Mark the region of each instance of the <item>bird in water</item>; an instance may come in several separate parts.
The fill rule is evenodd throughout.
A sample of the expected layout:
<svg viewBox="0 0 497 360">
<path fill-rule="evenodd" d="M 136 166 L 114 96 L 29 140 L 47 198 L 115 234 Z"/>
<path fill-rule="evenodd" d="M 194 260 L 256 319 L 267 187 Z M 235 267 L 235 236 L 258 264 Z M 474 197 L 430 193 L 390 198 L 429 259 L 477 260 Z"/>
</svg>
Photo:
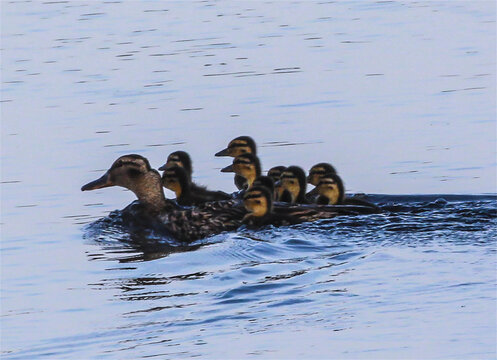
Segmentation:
<svg viewBox="0 0 497 360">
<path fill-rule="evenodd" d="M 275 183 L 280 180 L 280 177 L 282 173 L 286 168 L 285 166 L 277 166 L 270 168 L 267 173 L 267 176 L 273 179 L 274 183 Z"/>
<path fill-rule="evenodd" d="M 102 177 L 83 186 L 82 191 L 94 190 L 114 186 L 120 186 L 132 191 L 139 199 L 121 211 L 134 220 L 131 226 L 151 227 L 161 232 L 165 232 L 179 240 L 187 242 L 203 238 L 226 231 L 234 231 L 241 225 L 241 221 L 246 211 L 237 200 L 218 201 L 206 203 L 194 208 L 184 209 L 171 200 L 165 198 L 160 174 L 155 170 L 151 168 L 147 159 L 139 155 L 132 154 L 122 156 L 117 159 Z"/>
<path fill-rule="evenodd" d="M 380 209 L 375 205 L 363 199 L 356 197 L 346 197 L 345 192 L 345 188 L 342 180 L 338 174 L 329 173 L 321 177 L 316 187 L 317 191 L 316 204 L 321 205 L 351 205 L 367 207 L 379 212 Z"/>
<path fill-rule="evenodd" d="M 162 183 L 164 187 L 175 192 L 177 203 L 184 206 L 190 206 L 199 205 L 208 202 L 231 199 L 231 196 L 221 191 L 210 191 L 206 189 L 202 189 L 202 191 L 192 191 L 192 186 L 185 168 L 175 165 L 165 169 L 162 176 Z"/>
<path fill-rule="evenodd" d="M 201 203 L 210 201 L 227 200 L 232 199 L 231 195 L 221 191 L 212 191 L 203 186 L 197 184 L 192 181 L 192 162 L 188 153 L 184 151 L 176 151 L 168 155 L 167 162 L 158 169 L 164 171 L 172 167 L 180 167 L 184 169 L 187 175 L 188 189 L 186 189 L 186 181 L 183 183 L 185 184 L 184 189 L 188 190 L 189 194 L 188 196 L 191 200 L 186 200 L 186 196 L 184 195 L 181 201 L 186 203 L 180 205 L 187 205 L 186 202 Z M 164 178 L 163 183 L 164 185 Z"/>
<path fill-rule="evenodd" d="M 235 157 L 231 165 L 227 166 L 220 171 L 223 172 L 234 172 L 238 176 L 243 179 L 244 184 L 243 189 L 250 188 L 257 177 L 261 176 L 261 167 L 260 162 L 257 156 L 250 153 L 246 153 Z"/>
<path fill-rule="evenodd" d="M 307 180 L 308 183 L 315 186 L 314 188 L 305 195 L 308 202 L 312 203 L 316 201 L 317 195 L 317 186 L 320 180 L 324 175 L 331 174 L 337 174 L 336 170 L 331 164 L 322 162 L 324 163 L 318 163 L 311 167 Z"/>
<path fill-rule="evenodd" d="M 239 136 L 229 142 L 228 146 L 224 149 L 220 151 L 215 154 L 216 157 L 229 156 L 235 158 L 243 154 L 250 154 L 257 155 L 257 149 L 255 141 L 251 137 L 247 136 Z M 245 182 L 245 178 L 237 174 L 236 174 L 234 178 L 234 182 L 237 188 L 240 190 L 244 189 Z"/>
<path fill-rule="evenodd" d="M 285 202 L 292 204 L 305 204 L 309 203 L 305 197 L 306 191 L 306 177 L 305 173 L 303 169 L 297 166 L 290 166 L 285 169 L 282 173 L 279 181 L 276 185 L 277 191 L 278 201 Z"/>
</svg>

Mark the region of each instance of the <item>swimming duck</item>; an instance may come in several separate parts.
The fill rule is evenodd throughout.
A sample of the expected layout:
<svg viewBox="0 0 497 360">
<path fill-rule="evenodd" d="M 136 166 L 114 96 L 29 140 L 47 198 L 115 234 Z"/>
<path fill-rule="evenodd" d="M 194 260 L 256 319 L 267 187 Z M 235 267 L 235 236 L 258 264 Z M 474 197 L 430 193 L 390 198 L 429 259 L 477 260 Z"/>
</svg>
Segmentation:
<svg viewBox="0 0 497 360">
<path fill-rule="evenodd" d="M 305 204 L 310 203 L 305 199 L 306 189 L 306 178 L 305 173 L 303 169 L 297 166 L 290 166 L 285 169 L 281 175 L 279 183 L 276 184 L 278 195 L 278 200 L 282 202 L 287 202 L 293 204 L 297 203 L 300 204 Z"/>
<path fill-rule="evenodd" d="M 275 166 L 268 170 L 267 175 L 269 177 L 273 179 L 274 183 L 275 183 L 280 180 L 281 173 L 287 168 L 284 166 Z"/>
<path fill-rule="evenodd" d="M 338 215 L 348 214 L 373 213 L 370 209 L 359 206 L 354 207 L 340 206 L 330 206 L 292 205 L 286 206 L 281 204 L 277 205 L 273 203 L 271 191 L 263 186 L 253 186 L 244 193 L 243 198 L 244 206 L 248 213 L 244 217 L 242 222 L 250 227 L 257 227 L 267 225 L 272 225 L 279 226 L 296 224 L 324 219 L 328 219 L 333 218 Z"/>
<path fill-rule="evenodd" d="M 379 208 L 375 205 L 363 199 L 352 197 L 345 197 L 345 190 L 342 179 L 336 174 L 328 173 L 330 174 L 323 175 L 319 181 L 318 185 L 316 187 L 317 191 L 316 204 L 321 205 L 355 205 L 372 208 L 379 211 Z"/>
<path fill-rule="evenodd" d="M 307 178 L 307 182 L 315 186 L 314 188 L 305 195 L 307 200 L 314 203 L 318 195 L 317 190 L 317 186 L 321 178 L 322 177 L 327 174 L 337 174 L 336 170 L 331 164 L 327 163 L 318 163 L 311 167 L 309 174 Z"/>
<path fill-rule="evenodd" d="M 261 176 L 261 167 L 260 162 L 257 156 L 253 154 L 249 153 L 245 153 L 236 157 L 233 161 L 231 165 L 227 166 L 220 171 L 223 172 L 233 172 L 237 175 L 243 178 L 244 182 L 243 188 L 250 188 L 257 177 Z"/>
<path fill-rule="evenodd" d="M 164 187 L 175 192 L 177 203 L 184 206 L 189 206 L 198 205 L 206 202 L 223 200 L 227 200 L 231 199 L 231 196 L 221 191 L 209 191 L 206 189 L 202 189 L 202 191 L 192 191 L 191 186 L 186 170 L 179 166 L 173 166 L 166 169 L 165 170 L 162 176 L 162 183 Z"/>
<path fill-rule="evenodd" d="M 165 164 L 161 166 L 158 170 L 165 171 L 171 167 L 178 166 L 185 169 L 189 186 L 190 197 L 197 199 L 193 202 L 198 203 L 210 201 L 226 200 L 231 199 L 231 195 L 221 191 L 212 191 L 203 186 L 196 184 L 192 181 L 192 162 L 188 153 L 184 151 L 175 151 L 169 155 Z M 180 205 L 187 205 L 186 203 Z"/>
<path fill-rule="evenodd" d="M 230 141 L 226 148 L 216 153 L 215 156 L 218 157 L 224 156 L 237 157 L 243 154 L 250 154 L 257 155 L 257 150 L 255 141 L 251 137 L 247 136 L 240 136 Z M 239 175 L 235 175 L 234 182 L 236 186 L 239 190 L 243 189 L 245 184 L 245 179 Z"/>
<path fill-rule="evenodd" d="M 138 202 L 133 203 L 123 210 L 123 212 L 132 212 L 133 217 L 138 222 L 143 221 L 143 226 L 150 226 L 158 230 L 166 232 L 181 241 L 191 241 L 227 231 L 232 231 L 238 228 L 246 211 L 237 200 L 219 201 L 206 203 L 194 208 L 186 209 L 181 208 L 172 201 L 165 198 L 160 175 L 157 171 L 151 168 L 147 159 L 139 155 L 133 154 L 122 156 L 115 161 L 110 168 L 102 177 L 83 186 L 82 191 L 94 190 L 112 186 L 120 186 L 130 190 L 138 197 Z"/>
</svg>

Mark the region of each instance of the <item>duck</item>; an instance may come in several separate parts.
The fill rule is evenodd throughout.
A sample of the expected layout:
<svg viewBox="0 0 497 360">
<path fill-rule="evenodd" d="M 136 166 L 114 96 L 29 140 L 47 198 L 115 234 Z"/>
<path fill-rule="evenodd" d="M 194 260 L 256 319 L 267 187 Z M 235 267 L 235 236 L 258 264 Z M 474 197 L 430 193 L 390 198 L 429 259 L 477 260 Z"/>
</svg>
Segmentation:
<svg viewBox="0 0 497 360">
<path fill-rule="evenodd" d="M 227 156 L 236 158 L 240 155 L 245 154 L 250 154 L 257 155 L 257 147 L 255 141 L 251 137 L 247 136 L 240 136 L 230 141 L 228 145 L 225 149 L 219 151 L 214 155 L 217 157 Z M 234 182 L 236 187 L 240 190 L 244 189 L 245 183 L 245 178 L 237 174 L 236 174 L 234 178 Z"/>
<path fill-rule="evenodd" d="M 161 177 L 158 171 L 152 169 L 148 160 L 138 154 L 130 154 L 119 157 L 101 177 L 82 186 L 81 191 L 90 191 L 115 186 L 123 187 L 133 192 L 138 200 L 121 211 L 127 214 L 141 226 L 151 227 L 157 231 L 164 232 L 182 242 L 190 242 L 227 231 L 234 231 L 240 226 L 246 211 L 242 204 L 237 200 L 231 200 L 208 202 L 192 208 L 184 208 L 173 201 L 165 198 Z"/>
<path fill-rule="evenodd" d="M 228 200 L 232 196 L 222 191 L 212 191 L 203 186 L 197 184 L 192 181 L 192 163 L 190 155 L 184 151 L 175 151 L 168 155 L 167 159 L 165 164 L 157 169 L 165 172 L 165 171 L 170 168 L 175 166 L 183 168 L 186 173 L 190 195 L 188 196 L 197 199 L 193 202 L 199 203 L 202 202 L 224 200 Z M 185 200 L 184 196 L 182 200 Z M 203 198 L 206 201 L 202 201 Z"/>
<path fill-rule="evenodd" d="M 246 189 L 250 188 L 257 177 L 261 176 L 261 167 L 259 158 L 255 155 L 251 153 L 244 153 L 234 158 L 232 164 L 221 169 L 221 172 L 233 172 L 240 177 L 243 178 L 244 185 L 243 185 L 242 189 Z"/>
<path fill-rule="evenodd" d="M 278 201 L 282 202 L 286 202 L 292 204 L 307 204 L 310 202 L 305 198 L 306 190 L 306 176 L 304 171 L 301 167 L 297 166 L 290 166 L 285 169 L 281 175 L 279 181 L 276 185 L 278 197 Z"/>
<path fill-rule="evenodd" d="M 252 184 L 252 186 L 263 186 L 267 188 L 273 196 L 274 190 L 274 182 L 272 178 L 268 176 L 262 175 L 256 178 Z"/>
<path fill-rule="evenodd" d="M 176 196 L 176 200 L 179 205 L 188 206 L 200 205 L 201 204 L 212 201 L 227 200 L 231 199 L 231 196 L 221 191 L 210 191 L 206 189 L 202 189 L 202 191 L 192 191 L 191 183 L 185 168 L 175 165 L 165 169 L 162 176 L 162 183 L 164 187 L 175 192 Z"/>
<path fill-rule="evenodd" d="M 345 188 L 342 180 L 339 175 L 331 173 L 323 175 L 316 186 L 317 192 L 315 203 L 319 205 L 350 205 L 366 207 L 379 211 L 379 207 L 363 199 L 352 197 L 347 197 L 345 194 Z"/>
<path fill-rule="evenodd" d="M 242 223 L 249 228 L 256 228 L 267 225 L 280 226 L 284 226 L 297 224 L 325 219 L 330 219 L 340 215 L 349 215 L 363 213 L 372 213 L 367 209 L 365 210 L 360 207 L 330 206 L 300 205 L 291 205 L 275 204 L 270 190 L 264 186 L 253 186 L 245 192 L 243 196 L 243 203 L 247 213 L 242 219 Z"/>
<path fill-rule="evenodd" d="M 285 166 L 274 166 L 267 171 L 267 176 L 273 179 L 274 183 L 278 182 L 282 173 L 286 168 Z"/>
<path fill-rule="evenodd" d="M 316 186 L 305 195 L 308 202 L 315 202 L 317 195 L 317 186 L 322 176 L 329 174 L 337 174 L 336 169 L 329 163 L 322 162 L 317 164 L 313 165 L 309 171 L 309 174 L 307 178 L 307 183 Z"/>
</svg>

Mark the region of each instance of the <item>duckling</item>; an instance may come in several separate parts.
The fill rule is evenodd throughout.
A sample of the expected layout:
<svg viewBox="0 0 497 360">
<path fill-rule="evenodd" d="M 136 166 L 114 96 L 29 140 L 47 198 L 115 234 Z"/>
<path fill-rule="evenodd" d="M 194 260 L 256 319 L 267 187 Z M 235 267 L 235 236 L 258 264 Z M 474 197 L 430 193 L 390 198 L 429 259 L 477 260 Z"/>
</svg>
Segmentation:
<svg viewBox="0 0 497 360">
<path fill-rule="evenodd" d="M 278 200 L 282 202 L 287 202 L 293 204 L 297 203 L 302 204 L 307 204 L 308 202 L 305 197 L 306 189 L 306 178 L 305 173 L 303 169 L 297 166 L 290 166 L 284 170 L 280 177 L 279 184 L 276 185 L 278 194 Z"/>
<path fill-rule="evenodd" d="M 262 176 L 258 176 L 252 184 L 253 187 L 258 186 L 263 186 L 267 188 L 270 192 L 272 195 L 274 192 L 274 182 L 272 178 L 268 176 L 260 175 Z"/>
<path fill-rule="evenodd" d="M 280 180 L 281 173 L 287 168 L 284 166 L 275 166 L 268 170 L 267 175 L 269 177 L 273 179 L 274 183 L 275 183 Z"/>
<path fill-rule="evenodd" d="M 232 165 L 227 166 L 220 171 L 223 172 L 234 172 L 239 176 L 243 177 L 244 181 L 244 188 L 250 188 L 255 179 L 261 175 L 261 167 L 260 162 L 257 156 L 253 154 L 249 153 L 245 153 L 236 157 L 233 161 Z"/>
<path fill-rule="evenodd" d="M 288 206 L 284 205 L 274 205 L 270 190 L 263 186 L 253 186 L 247 190 L 243 196 L 244 206 L 248 213 L 244 217 L 242 222 L 250 227 L 255 227 L 267 225 L 273 225 L 277 226 L 298 224 L 300 223 L 332 218 L 336 216 L 345 214 L 349 215 L 353 214 L 364 213 L 363 207 L 355 207 L 349 208 L 343 207 L 321 206 L 319 207 L 307 205 Z M 367 214 L 373 211 L 366 211 Z"/>
<path fill-rule="evenodd" d="M 370 208 L 375 211 L 379 212 L 379 207 L 363 199 L 355 198 L 354 197 L 350 198 L 345 196 L 345 190 L 342 179 L 336 174 L 330 174 L 323 175 L 316 187 L 318 195 L 316 199 L 316 204 L 321 205 L 353 205 Z"/>
<path fill-rule="evenodd" d="M 336 170 L 331 164 L 327 163 L 318 163 L 311 167 L 309 174 L 307 178 L 307 182 L 315 186 L 314 188 L 305 195 L 307 200 L 311 203 L 315 201 L 318 195 L 317 188 L 320 178 L 329 173 L 333 174 L 337 174 Z"/>
<path fill-rule="evenodd" d="M 213 191 L 209 190 L 204 186 L 196 184 L 192 180 L 192 162 L 190 157 L 188 153 L 184 151 L 175 151 L 169 155 L 165 164 L 161 166 L 158 170 L 165 171 L 171 167 L 178 166 L 184 168 L 186 172 L 188 178 L 189 186 L 189 191 L 193 197 L 199 201 L 198 203 L 202 202 L 224 200 L 230 200 L 232 196 L 222 191 Z M 206 201 L 202 201 L 203 198 Z"/>
<path fill-rule="evenodd" d="M 163 186 L 175 192 L 177 203 L 184 206 L 198 205 L 210 201 L 227 200 L 231 199 L 231 196 L 221 191 L 209 191 L 205 189 L 200 193 L 192 191 L 191 186 L 186 170 L 179 166 L 172 166 L 165 170 L 162 176 L 162 182 Z"/>
<path fill-rule="evenodd" d="M 270 190 L 264 186 L 254 186 L 247 190 L 243 196 L 243 202 L 247 213 L 242 220 L 242 222 L 250 227 L 269 225 L 288 225 L 300 223 L 300 219 L 287 214 L 278 214 L 273 211 L 273 197 Z"/>
<path fill-rule="evenodd" d="M 122 211 L 137 209 L 135 219 L 158 230 L 166 232 L 181 241 L 191 241 L 203 238 L 226 231 L 233 231 L 241 225 L 241 221 L 246 212 L 239 202 L 235 200 L 209 202 L 194 208 L 182 209 L 172 201 L 165 198 L 160 175 L 157 171 L 152 169 L 147 159 L 139 155 L 124 155 L 117 159 L 102 177 L 85 185 L 80 189 L 84 191 L 93 190 L 113 186 L 121 186 L 130 190 L 138 197 L 138 207 L 133 203 Z"/>
<path fill-rule="evenodd" d="M 257 155 L 257 150 L 255 141 L 251 137 L 247 136 L 241 136 L 234 139 L 229 142 L 228 147 L 216 153 L 215 156 L 218 157 L 224 156 L 237 157 L 243 154 L 250 154 Z M 239 175 L 235 175 L 234 180 L 236 187 L 240 190 L 244 188 L 245 183 L 245 179 Z"/>
</svg>

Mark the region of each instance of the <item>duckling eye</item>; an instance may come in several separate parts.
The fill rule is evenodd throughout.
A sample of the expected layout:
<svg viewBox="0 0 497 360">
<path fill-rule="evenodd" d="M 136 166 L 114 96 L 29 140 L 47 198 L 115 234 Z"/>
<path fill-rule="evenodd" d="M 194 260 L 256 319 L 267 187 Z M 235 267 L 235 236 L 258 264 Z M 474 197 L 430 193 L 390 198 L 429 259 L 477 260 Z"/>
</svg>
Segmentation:
<svg viewBox="0 0 497 360">
<path fill-rule="evenodd" d="M 259 200 L 255 200 L 256 205 L 257 204 L 261 204 L 261 201 Z"/>
</svg>

